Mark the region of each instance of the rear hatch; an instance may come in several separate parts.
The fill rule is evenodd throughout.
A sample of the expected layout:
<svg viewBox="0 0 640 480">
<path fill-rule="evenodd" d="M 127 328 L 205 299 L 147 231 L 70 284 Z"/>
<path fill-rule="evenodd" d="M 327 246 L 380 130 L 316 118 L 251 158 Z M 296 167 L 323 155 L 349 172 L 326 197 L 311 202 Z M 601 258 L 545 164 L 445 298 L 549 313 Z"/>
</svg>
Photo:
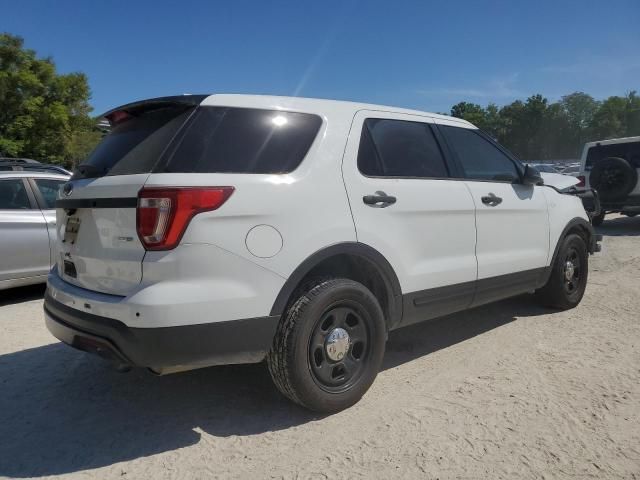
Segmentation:
<svg viewBox="0 0 640 480">
<path fill-rule="evenodd" d="M 169 97 L 127 105 L 105 114 L 111 125 L 111 130 L 86 161 L 77 168 L 70 182 L 66 185 L 57 203 L 58 247 L 57 271 L 65 281 L 90 290 L 123 296 L 132 292 L 142 279 L 142 262 L 146 252 L 136 232 L 136 210 L 138 193 L 161 158 L 171 141 L 203 98 L 202 96 Z"/>
<path fill-rule="evenodd" d="M 133 293 L 142 281 L 145 252 L 149 250 L 170 250 L 179 243 L 193 215 L 219 208 L 234 191 L 234 174 L 280 174 L 292 172 L 302 161 L 317 135 L 323 120 L 315 114 L 225 106 L 198 106 L 204 97 L 177 97 L 138 103 L 120 108 L 106 114 L 113 128 L 85 163 L 79 166 L 57 202 L 59 250 L 58 271 L 65 281 L 93 291 L 125 296 Z"/>
</svg>

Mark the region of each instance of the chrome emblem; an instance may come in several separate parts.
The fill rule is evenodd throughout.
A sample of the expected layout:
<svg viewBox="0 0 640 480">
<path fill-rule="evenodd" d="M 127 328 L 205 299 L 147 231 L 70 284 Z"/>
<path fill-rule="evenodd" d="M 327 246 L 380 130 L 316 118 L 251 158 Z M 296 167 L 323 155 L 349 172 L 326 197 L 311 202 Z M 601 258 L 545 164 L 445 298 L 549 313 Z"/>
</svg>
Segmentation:
<svg viewBox="0 0 640 480">
<path fill-rule="evenodd" d="M 73 185 L 70 181 L 63 186 L 63 192 L 65 196 L 69 196 L 72 194 L 73 190 Z"/>
</svg>

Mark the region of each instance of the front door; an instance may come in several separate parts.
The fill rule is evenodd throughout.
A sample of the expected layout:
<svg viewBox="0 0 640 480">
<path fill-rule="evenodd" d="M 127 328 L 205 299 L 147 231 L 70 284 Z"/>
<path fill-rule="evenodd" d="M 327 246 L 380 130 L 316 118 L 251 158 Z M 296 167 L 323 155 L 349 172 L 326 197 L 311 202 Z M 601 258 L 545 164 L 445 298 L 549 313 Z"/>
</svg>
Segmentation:
<svg viewBox="0 0 640 480">
<path fill-rule="evenodd" d="M 431 118 L 374 111 L 359 111 L 354 118 L 343 162 L 343 175 L 355 224 L 358 241 L 374 248 L 390 262 L 398 277 L 403 294 L 403 324 L 424 320 L 465 308 L 471 303 L 477 272 L 475 249 L 476 238 L 473 199 L 464 182 L 450 180 L 450 169 L 434 136 Z"/>
<path fill-rule="evenodd" d="M 534 289 L 547 262 L 549 250 L 549 225 L 546 199 L 540 186 L 525 185 L 520 182 L 520 171 L 515 161 L 477 130 L 444 125 L 439 126 L 458 161 L 465 179 L 465 183 L 473 197 L 476 207 L 478 282 L 474 305 L 480 304 Z"/>
</svg>

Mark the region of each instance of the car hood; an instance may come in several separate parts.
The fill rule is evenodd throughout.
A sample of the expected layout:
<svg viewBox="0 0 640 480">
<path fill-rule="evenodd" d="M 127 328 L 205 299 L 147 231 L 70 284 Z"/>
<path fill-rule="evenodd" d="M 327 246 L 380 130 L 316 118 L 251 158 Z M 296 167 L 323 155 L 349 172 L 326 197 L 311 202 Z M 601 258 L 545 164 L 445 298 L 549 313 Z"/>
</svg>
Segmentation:
<svg viewBox="0 0 640 480">
<path fill-rule="evenodd" d="M 562 190 L 576 185 L 581 182 L 578 178 L 568 175 L 561 174 L 555 173 L 550 173 L 542 172 L 541 175 L 544 181 L 544 184 L 554 187 L 559 190 Z"/>
</svg>

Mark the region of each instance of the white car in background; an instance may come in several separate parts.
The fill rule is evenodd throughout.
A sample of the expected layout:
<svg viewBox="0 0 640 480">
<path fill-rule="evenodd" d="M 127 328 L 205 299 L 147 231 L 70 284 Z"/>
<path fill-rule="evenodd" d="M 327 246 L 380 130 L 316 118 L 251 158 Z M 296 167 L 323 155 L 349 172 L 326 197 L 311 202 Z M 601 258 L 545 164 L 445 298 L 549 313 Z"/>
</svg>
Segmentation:
<svg viewBox="0 0 640 480">
<path fill-rule="evenodd" d="M 585 188 L 593 188 L 598 192 L 601 206 L 601 213 L 591 219 L 594 225 L 602 224 L 606 213 L 618 212 L 630 217 L 640 214 L 640 143 L 640 136 L 590 142 L 585 144 L 583 151 L 580 170 L 578 177 Z M 584 204 L 588 209 L 588 203 Z"/>
<path fill-rule="evenodd" d="M 56 219 L 55 202 L 60 186 L 67 182 L 70 177 L 61 174 L 24 171 L 1 171 L 0 179 L 0 290 L 20 286 L 45 282 L 49 271 L 55 262 L 53 251 L 56 241 L 55 223 Z"/>
</svg>

